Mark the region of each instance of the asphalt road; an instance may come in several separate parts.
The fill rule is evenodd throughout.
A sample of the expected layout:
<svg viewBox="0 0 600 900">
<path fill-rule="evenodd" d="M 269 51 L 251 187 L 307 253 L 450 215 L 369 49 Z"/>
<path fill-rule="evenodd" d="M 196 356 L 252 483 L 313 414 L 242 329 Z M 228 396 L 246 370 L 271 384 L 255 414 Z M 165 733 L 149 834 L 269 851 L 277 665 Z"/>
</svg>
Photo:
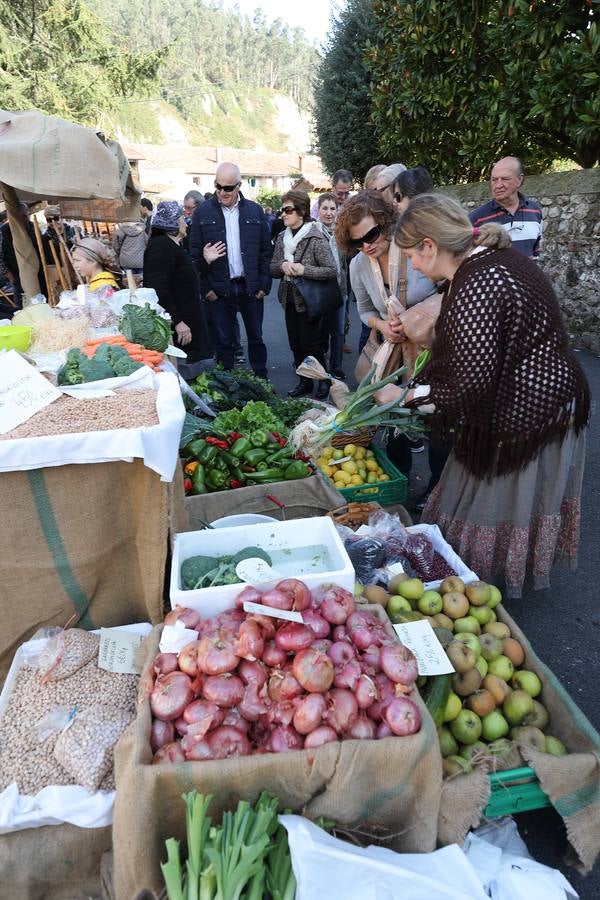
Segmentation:
<svg viewBox="0 0 600 900">
<path fill-rule="evenodd" d="M 600 358 L 582 352 L 579 356 L 590 382 L 595 409 L 588 438 L 587 461 L 584 483 L 579 566 L 577 573 L 554 572 L 550 591 L 529 592 L 520 600 L 507 603 L 506 607 L 527 635 L 534 649 L 558 677 L 593 725 L 600 730 L 600 703 L 598 661 L 598 641 L 600 634 L 600 519 L 600 429 L 598 425 L 598 398 L 600 394 Z M 551 809 L 517 815 L 518 826 L 533 856 L 540 861 L 562 870 L 583 900 L 597 900 L 600 896 L 600 862 L 585 879 L 561 861 L 566 847 L 565 829 L 559 816 Z M 276 282 L 265 305 L 264 335 L 269 355 L 269 377 L 278 392 L 283 396 L 296 382 L 281 309 L 276 299 Z M 428 477 L 426 452 L 415 456 L 411 475 L 408 504 L 423 491 Z M 352 374 L 357 357 L 357 348 L 360 324 L 353 306 L 348 343 L 353 352 L 344 355 L 344 368 L 351 386 L 355 384 Z"/>
</svg>

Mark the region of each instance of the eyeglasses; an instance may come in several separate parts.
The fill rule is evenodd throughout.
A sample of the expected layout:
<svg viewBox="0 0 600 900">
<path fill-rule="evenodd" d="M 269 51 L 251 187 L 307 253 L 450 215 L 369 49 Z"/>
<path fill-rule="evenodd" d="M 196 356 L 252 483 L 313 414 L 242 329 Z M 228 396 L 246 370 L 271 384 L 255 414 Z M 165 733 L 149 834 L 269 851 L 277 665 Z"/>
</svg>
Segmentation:
<svg viewBox="0 0 600 900">
<path fill-rule="evenodd" d="M 350 239 L 348 243 L 353 248 L 360 249 L 365 244 L 370 245 L 376 242 L 381 235 L 382 230 L 380 225 L 375 225 L 375 226 L 362 236 L 363 237 Z"/>
<path fill-rule="evenodd" d="M 403 195 L 399 192 L 395 192 L 394 195 L 394 200 L 398 203 L 402 202 L 403 198 Z"/>
<path fill-rule="evenodd" d="M 61 217 L 59 216 L 52 216 L 47 218 L 47 221 L 58 222 L 60 221 Z"/>
<path fill-rule="evenodd" d="M 240 186 L 241 182 L 237 182 L 236 184 L 232 185 L 222 185 L 216 182 L 215 183 L 215 187 L 217 192 L 223 192 L 230 193 Z"/>
<path fill-rule="evenodd" d="M 286 206 L 281 208 L 281 210 L 283 214 L 289 215 L 294 212 L 298 213 L 300 212 L 297 207 L 291 206 Z"/>
</svg>

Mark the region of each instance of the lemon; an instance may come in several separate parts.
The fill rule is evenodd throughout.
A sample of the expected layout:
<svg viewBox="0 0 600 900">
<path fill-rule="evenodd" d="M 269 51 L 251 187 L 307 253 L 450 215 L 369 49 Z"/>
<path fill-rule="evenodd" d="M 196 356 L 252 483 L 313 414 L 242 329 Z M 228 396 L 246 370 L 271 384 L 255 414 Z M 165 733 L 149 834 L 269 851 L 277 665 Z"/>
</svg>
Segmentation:
<svg viewBox="0 0 600 900">
<path fill-rule="evenodd" d="M 369 459 L 373 459 L 375 456 L 374 451 L 370 449 L 367 449 L 366 452 L 366 458 Z"/>
<path fill-rule="evenodd" d="M 354 457 L 357 460 L 361 460 L 365 458 L 366 456 L 366 449 L 363 447 L 357 447 L 356 450 Z"/>
<path fill-rule="evenodd" d="M 380 478 L 379 480 L 383 482 L 388 482 L 390 481 L 390 477 L 388 474 L 384 473 L 380 476 Z"/>
<path fill-rule="evenodd" d="M 364 480 L 366 480 L 367 476 L 367 470 L 363 467 L 359 467 L 358 470 L 357 474 Z"/>
<path fill-rule="evenodd" d="M 369 472 L 367 479 L 367 483 L 372 484 L 377 482 L 378 481 L 378 477 L 375 472 Z"/>
<path fill-rule="evenodd" d="M 333 476 L 333 480 L 336 482 L 342 482 L 344 481 L 347 474 L 340 469 L 336 469 Z"/>
<path fill-rule="evenodd" d="M 330 459 L 332 457 L 334 450 L 334 448 L 330 446 L 326 446 L 322 451 L 322 456 L 326 458 L 326 459 Z"/>
<path fill-rule="evenodd" d="M 356 452 L 357 449 L 355 445 L 350 443 L 350 444 L 345 445 L 343 449 L 343 455 L 346 456 L 354 456 Z"/>
<path fill-rule="evenodd" d="M 353 474 L 351 477 L 351 484 L 354 486 L 360 486 L 364 484 L 364 482 L 362 478 L 357 474 Z"/>
<path fill-rule="evenodd" d="M 366 460 L 365 468 L 366 468 L 368 472 L 373 472 L 377 470 L 378 469 L 378 465 L 376 461 L 376 460 L 370 458 Z"/>
<path fill-rule="evenodd" d="M 334 459 L 334 460 L 338 460 L 342 458 L 343 458 L 344 454 L 342 450 L 340 449 L 334 449 L 330 457 Z"/>
<path fill-rule="evenodd" d="M 328 462 L 327 458 L 323 456 L 319 456 L 316 461 L 317 466 L 319 466 L 319 468 L 322 468 L 328 464 Z"/>
<path fill-rule="evenodd" d="M 330 465 L 325 465 L 321 467 L 321 472 L 322 470 L 323 474 L 330 478 L 333 476 L 334 472 L 334 468 L 329 466 Z"/>
<path fill-rule="evenodd" d="M 356 474 L 358 470 L 357 464 L 352 460 L 346 462 L 341 465 L 341 469 L 347 472 L 352 475 Z"/>
</svg>

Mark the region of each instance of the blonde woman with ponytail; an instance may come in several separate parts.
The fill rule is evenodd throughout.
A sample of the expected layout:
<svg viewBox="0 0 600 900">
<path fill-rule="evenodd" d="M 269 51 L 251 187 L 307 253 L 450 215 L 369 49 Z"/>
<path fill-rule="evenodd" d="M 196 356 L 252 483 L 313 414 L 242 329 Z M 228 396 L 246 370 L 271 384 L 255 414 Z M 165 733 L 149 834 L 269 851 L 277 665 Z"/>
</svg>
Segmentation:
<svg viewBox="0 0 600 900">
<path fill-rule="evenodd" d="M 423 513 L 423 521 L 437 523 L 452 546 L 481 579 L 502 583 L 507 597 L 520 597 L 525 584 L 547 589 L 553 562 L 561 561 L 576 567 L 579 536 L 580 502 L 590 398 L 586 377 L 570 348 L 552 285 L 536 264 L 513 248 L 505 229 L 489 223 L 475 230 L 458 201 L 440 194 L 423 194 L 413 199 L 398 223 L 394 239 L 410 258 L 413 268 L 435 281 L 447 281 L 430 362 L 413 382 L 408 403 L 432 414 L 432 428 L 441 438 L 454 428 L 456 445 Z M 380 391 L 380 403 L 401 392 L 392 385 Z"/>
</svg>

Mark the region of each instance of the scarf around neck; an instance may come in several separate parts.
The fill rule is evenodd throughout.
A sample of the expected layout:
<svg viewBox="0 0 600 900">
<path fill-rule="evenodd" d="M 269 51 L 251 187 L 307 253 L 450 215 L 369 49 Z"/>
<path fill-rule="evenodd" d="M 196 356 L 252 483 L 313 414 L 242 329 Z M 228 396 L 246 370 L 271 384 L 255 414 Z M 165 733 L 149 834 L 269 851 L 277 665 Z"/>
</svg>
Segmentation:
<svg viewBox="0 0 600 900">
<path fill-rule="evenodd" d="M 380 265 L 378 260 L 372 257 L 368 257 L 372 272 L 384 309 L 386 309 L 388 314 L 388 318 L 395 318 L 405 305 L 402 304 L 397 295 L 399 283 L 400 257 L 401 250 L 393 239 L 390 243 L 388 254 L 388 278 L 389 296 L 386 290 Z"/>
<path fill-rule="evenodd" d="M 293 233 L 290 227 L 286 227 L 284 234 L 283 243 L 284 249 L 284 260 L 290 262 L 294 262 L 294 254 L 300 241 L 308 235 L 314 223 L 311 221 L 302 225 L 295 235 Z"/>
</svg>

